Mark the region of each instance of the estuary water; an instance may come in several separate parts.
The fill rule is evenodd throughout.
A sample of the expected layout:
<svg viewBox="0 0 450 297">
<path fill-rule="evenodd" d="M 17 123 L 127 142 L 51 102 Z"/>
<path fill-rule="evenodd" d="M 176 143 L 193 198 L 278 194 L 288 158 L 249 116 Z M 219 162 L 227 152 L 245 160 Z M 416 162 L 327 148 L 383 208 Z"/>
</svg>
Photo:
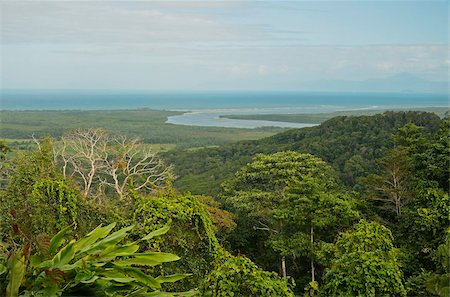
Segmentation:
<svg viewBox="0 0 450 297">
<path fill-rule="evenodd" d="M 272 121 L 258 120 L 246 120 L 225 118 L 224 116 L 229 115 L 267 114 L 275 114 L 292 113 L 293 108 L 285 109 L 273 108 L 248 109 L 244 108 L 242 109 L 224 109 L 202 110 L 188 111 L 181 115 L 169 116 L 166 123 L 181 125 L 206 126 L 210 126 L 234 128 L 255 128 L 273 126 L 271 127 L 294 128 L 300 128 L 313 126 L 317 125 L 315 124 Z M 304 112 L 304 109 L 298 108 L 299 111 Z"/>
<path fill-rule="evenodd" d="M 369 93 L 330 93 L 308 92 L 176 92 L 113 91 L 94 90 L 0 90 L 0 110 L 114 110 L 147 108 L 161 110 L 168 110 L 185 111 L 183 115 L 169 117 L 167 123 L 183 125 L 212 126 L 244 128 L 252 128 L 268 126 L 300 128 L 298 127 L 313 126 L 310 124 L 228 119 L 220 117 L 224 115 L 243 114 L 270 114 L 315 113 L 329 112 L 345 110 L 405 108 L 441 106 L 449 106 L 449 94 Z"/>
</svg>

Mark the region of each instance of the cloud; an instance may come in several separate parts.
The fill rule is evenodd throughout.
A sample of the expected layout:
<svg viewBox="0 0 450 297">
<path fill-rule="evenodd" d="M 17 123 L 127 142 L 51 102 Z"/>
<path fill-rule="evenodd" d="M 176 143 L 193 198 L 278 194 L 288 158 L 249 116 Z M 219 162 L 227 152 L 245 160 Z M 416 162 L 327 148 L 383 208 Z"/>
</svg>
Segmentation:
<svg viewBox="0 0 450 297">
<path fill-rule="evenodd" d="M 258 66 L 258 74 L 263 75 L 265 75 L 269 73 L 268 68 L 268 66 L 266 65 L 262 65 L 264 64 Z"/>
<path fill-rule="evenodd" d="M 233 24 L 226 24 L 218 22 L 204 15 L 194 13 L 172 12 L 168 10 L 157 9 L 152 3 L 141 3 L 136 7 L 126 2 L 32 2 L 2 2 L 2 43 L 88 43 L 92 44 L 113 43 L 131 43 L 174 42 L 224 40 L 234 40 L 239 38 L 240 32 Z"/>
<path fill-rule="evenodd" d="M 242 72 L 242 68 L 240 66 L 236 65 L 235 65 L 231 67 L 231 73 L 236 74 L 241 74 Z"/>
<path fill-rule="evenodd" d="M 147 76 L 156 85 L 169 87 L 172 83 L 175 87 L 201 85 L 209 81 L 239 80 L 241 85 L 253 83 L 252 87 L 257 88 L 257 84 L 289 88 L 307 80 L 331 79 L 340 80 L 359 80 L 385 77 L 396 73 L 407 72 L 429 79 L 442 80 L 448 79 L 449 57 L 448 44 L 427 43 L 405 44 L 405 38 L 397 44 L 366 44 L 370 38 L 358 40 L 365 28 L 351 27 L 359 34 L 347 36 L 345 40 L 332 32 L 347 32 L 330 18 L 331 12 L 326 15 L 320 10 L 290 10 L 295 7 L 302 8 L 297 2 L 269 3 L 246 1 L 211 1 L 197 2 L 185 0 L 179 1 L 0 1 L 1 11 L 2 75 L 10 85 L 20 86 L 27 76 L 28 83 L 38 87 L 37 76 L 47 87 L 53 84 L 68 85 L 77 82 L 74 88 L 96 83 L 95 79 L 100 77 L 105 87 L 137 87 L 142 79 L 142 88 L 148 87 L 145 83 Z M 335 41 L 357 40 L 360 45 L 338 45 Z M 381 36 L 382 30 L 376 33 Z"/>
</svg>

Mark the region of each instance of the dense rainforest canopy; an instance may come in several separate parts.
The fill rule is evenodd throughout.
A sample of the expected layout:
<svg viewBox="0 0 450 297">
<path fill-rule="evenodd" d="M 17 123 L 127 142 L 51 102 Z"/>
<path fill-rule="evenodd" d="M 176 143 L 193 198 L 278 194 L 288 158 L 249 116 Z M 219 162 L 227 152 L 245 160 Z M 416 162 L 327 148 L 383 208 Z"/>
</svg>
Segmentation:
<svg viewBox="0 0 450 297">
<path fill-rule="evenodd" d="M 138 141 L 97 128 L 67 131 L 59 137 L 34 139 L 33 149 L 20 151 L 10 148 L 3 142 L 0 146 L 1 177 L 0 214 L 0 296 L 313 296 L 445 296 L 449 295 L 450 223 L 449 188 L 450 148 L 449 119 L 423 112 L 387 112 L 372 116 L 345 116 L 333 118 L 316 127 L 290 130 L 261 140 L 238 142 L 220 147 L 172 151 L 156 154 Z"/>
</svg>

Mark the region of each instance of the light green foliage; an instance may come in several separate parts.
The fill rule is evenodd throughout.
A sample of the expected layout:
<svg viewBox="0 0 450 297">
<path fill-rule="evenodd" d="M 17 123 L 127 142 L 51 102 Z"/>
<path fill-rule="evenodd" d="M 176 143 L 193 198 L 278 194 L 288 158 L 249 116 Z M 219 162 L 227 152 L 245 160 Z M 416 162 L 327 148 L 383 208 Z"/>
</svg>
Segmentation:
<svg viewBox="0 0 450 297">
<path fill-rule="evenodd" d="M 134 226 L 126 227 L 112 233 L 115 223 L 104 227 L 99 226 L 85 236 L 78 240 L 66 240 L 70 227 L 65 228 L 48 241 L 42 236 L 37 244 L 38 250 L 32 254 L 30 242 L 26 243 L 24 247 L 8 254 L 6 258 L 8 275 L 6 293 L 7 297 L 24 296 L 40 296 L 44 297 L 59 296 L 68 294 L 106 296 L 142 296 L 151 292 L 158 296 L 174 295 L 169 293 L 159 294 L 163 283 L 176 281 L 187 276 L 182 274 L 169 276 L 163 275 L 155 277 L 149 275 L 141 268 L 158 266 L 164 263 L 180 260 L 177 256 L 169 253 L 153 252 L 137 253 L 140 243 L 155 236 L 163 235 L 168 231 L 167 227 L 158 230 L 137 241 L 126 243 L 122 243 Z"/>
<path fill-rule="evenodd" d="M 264 219 L 271 218 L 279 203 L 284 197 L 289 187 L 294 187 L 303 181 L 304 178 L 313 178 L 319 183 L 329 183 L 330 187 L 334 184 L 330 167 L 320 159 L 308 154 L 301 154 L 289 151 L 266 155 L 260 154 L 253 158 L 252 162 L 241 168 L 235 175 L 235 177 L 224 183 L 223 187 L 226 197 L 226 201 L 238 209 L 247 213 L 251 216 Z"/>
<path fill-rule="evenodd" d="M 19 153 L 12 162 L 14 169 L 8 176 L 8 184 L 6 190 L 0 194 L 0 234 L 1 238 L 8 237 L 12 219 L 11 212 L 13 212 L 15 216 L 23 226 L 23 230 L 29 235 L 34 228 L 34 222 L 30 219 L 35 210 L 36 205 L 32 204 L 33 198 L 34 183 L 49 179 L 53 179 L 57 178 L 56 170 L 53 161 L 52 143 L 50 139 L 45 139 L 38 148 L 29 152 Z"/>
<path fill-rule="evenodd" d="M 193 271 L 193 277 L 174 284 L 172 288 L 181 289 L 186 289 L 193 284 L 197 285 L 212 268 L 212 264 L 216 258 L 222 251 L 215 234 L 215 229 L 211 220 L 210 215 L 203 204 L 196 197 L 189 194 L 184 195 L 180 194 L 169 188 L 165 190 L 160 191 L 153 196 L 135 197 L 135 207 L 132 222 L 136 224 L 135 235 L 140 237 L 160 226 L 170 223 L 172 227 L 164 239 L 158 239 L 150 241 L 148 247 L 151 249 L 160 249 L 175 253 L 180 256 L 182 260 L 173 265 L 168 265 L 163 268 L 165 272 L 172 273 L 183 271 Z"/>
<path fill-rule="evenodd" d="M 12 244 L 18 240 L 10 232 L 12 226 L 20 226 L 19 233 L 24 234 L 30 238 L 34 238 L 40 234 L 53 234 L 65 226 L 72 225 L 78 235 L 83 235 L 98 224 L 110 222 L 119 218 L 119 212 L 112 212 L 112 205 L 94 205 L 83 199 L 76 188 L 71 181 L 60 177 L 54 178 L 42 178 L 36 181 L 32 185 L 31 195 L 27 195 L 21 199 L 21 196 L 10 196 L 10 200 L 6 203 L 0 206 L 1 213 L 0 216 L 4 218 L 0 225 L 0 232 L 5 243 Z"/>
<path fill-rule="evenodd" d="M 271 272 L 267 272 L 259 268 L 247 258 L 241 256 L 235 257 L 227 255 L 225 259 L 221 259 L 215 269 L 207 276 L 200 289 L 201 296 L 228 297 L 237 296 L 286 297 L 293 297 L 294 295 L 291 289 L 293 284 L 291 279 L 280 279 L 276 273 Z"/>
<path fill-rule="evenodd" d="M 38 231 L 51 233 L 55 228 L 60 229 L 71 224 L 77 224 L 77 217 L 79 194 L 74 188 L 69 186 L 67 182 L 63 179 L 59 180 L 45 179 L 35 183 L 30 203 L 33 210 L 30 215 L 34 225 L 33 227 Z M 45 228 L 52 226 L 52 230 L 48 230 Z M 52 222 L 47 221 L 52 219 Z M 53 228 L 52 223 L 55 223 Z"/>
<path fill-rule="evenodd" d="M 397 258 L 397 251 L 393 245 L 393 238 L 389 229 L 375 222 L 369 222 L 362 220 L 348 232 L 342 233 L 336 244 L 337 246 L 337 254 L 335 259 L 324 275 L 325 284 L 323 288 L 323 296 L 365 296 L 369 297 L 382 296 L 407 296 L 402 281 L 402 275 Z"/>
<path fill-rule="evenodd" d="M 16 197 L 14 199 L 27 199 L 32 192 L 34 183 L 40 179 L 57 177 L 55 165 L 53 161 L 53 144 L 51 139 L 47 138 L 42 141 L 42 143 L 34 150 L 29 152 L 19 153 L 13 161 L 15 166 L 12 174 L 8 178 L 8 182 L 7 195 Z"/>
<path fill-rule="evenodd" d="M 218 244 L 215 235 L 211 219 L 204 206 L 198 200 L 195 196 L 189 194 L 183 195 L 175 192 L 171 187 L 162 191 L 158 191 L 156 195 L 152 196 L 141 197 L 135 198 L 135 207 L 133 221 L 140 223 L 136 230 L 137 232 L 144 233 L 151 231 L 159 225 L 175 222 L 182 228 L 179 235 L 188 230 L 196 232 L 200 239 L 205 238 L 205 243 L 213 250 L 218 249 Z M 191 246 L 193 244 L 185 242 Z M 182 245 L 183 241 L 178 243 Z M 174 228 L 171 232 L 175 232 Z"/>
</svg>

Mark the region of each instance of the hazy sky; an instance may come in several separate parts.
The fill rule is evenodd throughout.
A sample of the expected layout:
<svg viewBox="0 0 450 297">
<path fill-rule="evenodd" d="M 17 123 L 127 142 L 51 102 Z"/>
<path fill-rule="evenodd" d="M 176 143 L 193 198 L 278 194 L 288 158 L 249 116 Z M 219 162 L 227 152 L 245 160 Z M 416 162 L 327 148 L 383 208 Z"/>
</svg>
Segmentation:
<svg viewBox="0 0 450 297">
<path fill-rule="evenodd" d="M 301 89 L 303 83 L 318 80 L 359 80 L 388 77 L 400 73 L 408 73 L 430 80 L 446 81 L 449 69 L 448 28 L 449 2 L 428 0 L 416 2 L 406 1 L 286 1 L 163 1 L 3 1 L 1 3 L 1 88 L 110 89 L 197 90 L 204 89 Z"/>
</svg>

